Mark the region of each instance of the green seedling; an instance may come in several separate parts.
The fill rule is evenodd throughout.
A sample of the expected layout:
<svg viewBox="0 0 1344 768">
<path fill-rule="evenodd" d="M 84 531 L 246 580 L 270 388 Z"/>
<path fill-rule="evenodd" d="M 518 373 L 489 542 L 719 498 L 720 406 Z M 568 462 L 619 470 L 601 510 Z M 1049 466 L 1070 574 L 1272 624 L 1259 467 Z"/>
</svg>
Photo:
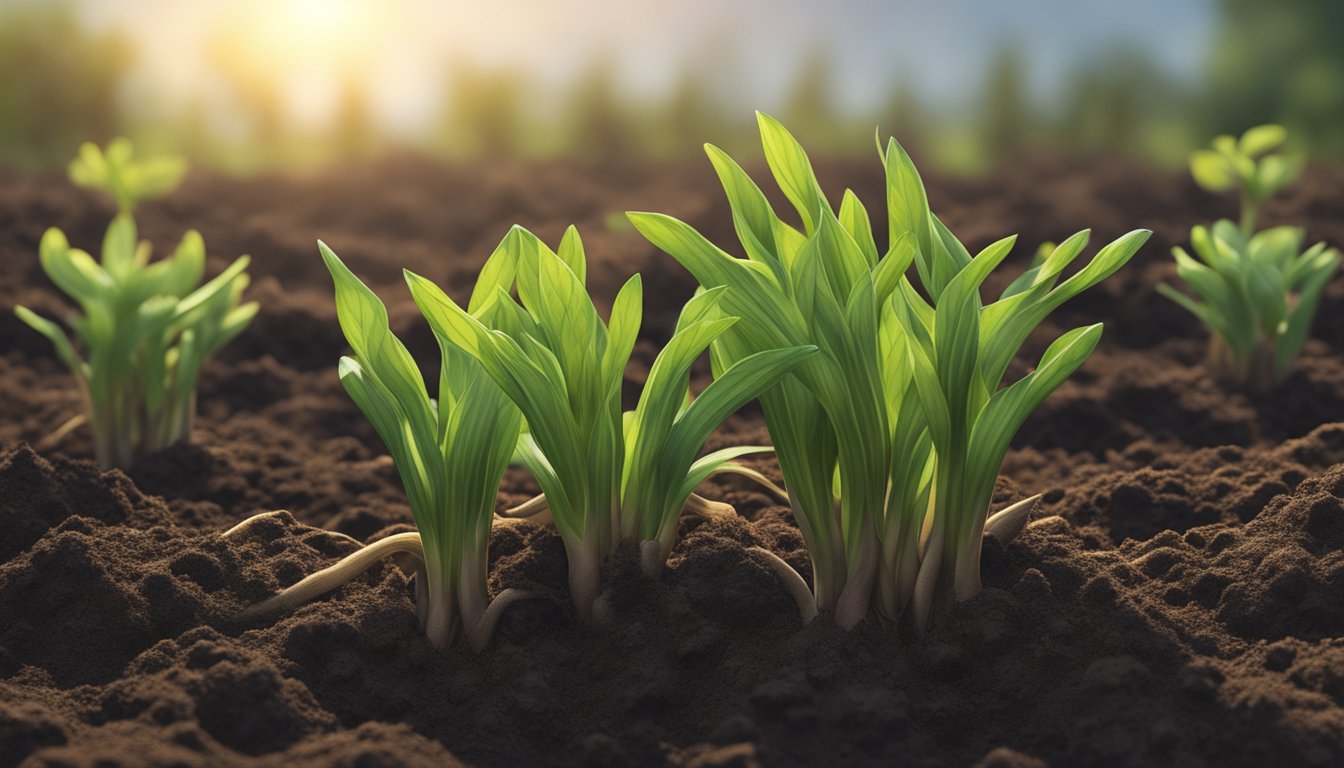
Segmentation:
<svg viewBox="0 0 1344 768">
<path fill-rule="evenodd" d="M 198 232 L 188 231 L 171 256 L 151 263 L 151 244 L 138 240 L 132 212 L 135 202 L 170 191 L 182 173 L 173 162 L 132 163 L 129 143 L 114 141 L 106 156 L 86 144 L 70 171 L 78 183 L 103 189 L 116 199 L 121 209 L 107 229 L 100 261 L 71 246 L 60 229 L 49 229 L 40 242 L 40 261 L 50 280 L 78 303 L 83 311 L 70 319 L 78 344 L 73 343 L 61 326 L 21 306 L 15 309 L 19 318 L 53 342 L 58 356 L 81 383 L 87 400 L 87 417 L 70 421 L 67 428 L 87 419 L 92 424 L 97 460 L 106 467 L 120 466 L 189 436 L 196 407 L 196 385 L 204 361 L 248 326 L 258 307 L 255 303 L 239 304 L 247 282 L 248 256 L 242 256 L 216 277 L 201 285 L 205 264 L 205 246 Z"/>
<path fill-rule="evenodd" d="M 1206 190 L 1217 193 L 1237 190 L 1241 203 L 1240 230 L 1248 240 L 1255 231 L 1258 215 L 1263 203 L 1296 180 L 1302 169 L 1302 160 L 1284 154 L 1280 151 L 1287 139 L 1286 129 L 1277 125 L 1261 125 L 1247 131 L 1239 139 L 1229 135 L 1216 137 L 1209 148 L 1192 153 L 1189 164 L 1192 175 L 1198 184 Z"/>
<path fill-rule="evenodd" d="M 343 386 L 382 438 L 400 475 L 418 531 L 394 535 L 362 548 L 334 565 L 309 576 L 241 615 L 244 620 L 284 610 L 346 584 L 382 557 L 405 552 L 415 560 L 416 608 L 421 626 L 432 644 L 443 649 L 462 636 L 476 651 L 485 648 L 504 609 L 530 594 L 509 588 L 490 600 L 487 588 L 488 547 L 497 490 L 521 431 L 523 417 L 477 361 L 457 347 L 443 343 L 438 398 L 430 399 L 418 367 L 400 340 L 390 331 L 385 306 L 324 243 L 318 247 L 334 282 L 338 319 L 354 354 L 340 359 L 339 374 Z M 500 261 L 498 252 L 487 265 L 479 286 L 491 285 L 492 266 Z M 491 322 L 492 307 L 477 307 L 480 319 Z M 230 537 L 248 528 L 254 517 L 225 534 Z"/>
<path fill-rule="evenodd" d="M 1242 207 L 1240 227 L 1222 219 L 1210 227 L 1196 226 L 1191 233 L 1191 246 L 1197 259 L 1182 248 L 1173 248 L 1178 275 L 1195 298 L 1165 284 L 1157 289 L 1200 319 L 1210 331 L 1209 365 L 1216 373 L 1253 392 L 1265 392 L 1286 377 L 1308 336 L 1323 290 L 1340 265 L 1338 253 L 1321 242 L 1303 251 L 1304 230 L 1285 226 L 1257 232 L 1255 227 L 1261 203 L 1297 178 L 1301 163 L 1273 153 L 1287 137 L 1281 127 L 1270 125 L 1251 129 L 1238 140 L 1226 135 L 1214 140 L 1213 149 L 1194 153 L 1190 167 L 1197 181 L 1212 192 L 1239 188 Z"/>
<path fill-rule="evenodd" d="M 725 293 L 720 289 L 699 295 L 684 308 L 675 334 L 655 360 L 634 412 L 621 411 L 621 385 L 642 319 L 642 282 L 635 275 L 616 296 L 608 324 L 603 322 L 585 289 L 586 261 L 578 232 L 571 227 L 555 252 L 526 230 L 515 227 L 504 240 L 464 310 L 426 278 L 407 273 L 411 292 L 441 343 L 471 353 L 524 415 L 528 427 L 517 452 L 544 491 L 544 502 L 567 549 L 571 595 L 580 617 L 592 620 L 600 602 L 600 567 L 623 540 L 636 543 L 645 573 L 657 575 L 675 543 L 678 518 L 699 482 L 743 454 L 768 450 L 760 447 L 729 448 L 696 458 L 706 438 L 724 419 L 815 351 L 806 344 L 767 349 L 741 360 L 692 400 L 687 397 L 690 368 L 695 359 L 738 320 L 719 310 Z M 494 324 L 479 316 L 487 307 L 494 312 Z M 510 295 L 507 284 L 516 281 L 518 301 Z"/>
<path fill-rule="evenodd" d="M 1071 332 L 1052 345 L 1035 373 L 1001 390 L 1002 376 L 1029 332 L 1055 307 L 1113 273 L 1129 259 L 1150 233 L 1135 231 L 1108 246 L 1074 276 L 1059 283 L 1060 274 L 1086 246 L 1087 233 L 1076 235 L 1015 281 L 997 303 L 981 305 L 979 285 L 1012 248 L 1011 237 L 993 244 L 974 258 L 930 211 L 922 182 L 905 152 L 893 139 L 882 154 L 887 176 L 889 243 L 879 251 L 866 209 L 850 190 L 836 210 L 827 202 L 804 150 L 778 122 L 761 114 L 760 126 L 767 164 L 803 224 L 801 230 L 782 220 L 743 169 L 715 146 L 706 148 L 726 192 L 745 259 L 728 255 L 682 222 L 660 214 L 630 213 L 631 222 L 649 240 L 678 260 L 708 290 L 726 287 L 723 310 L 742 319 L 712 344 L 716 372 L 761 349 L 810 344 L 821 350 L 759 396 L 796 519 L 806 540 L 813 567 L 812 587 L 778 557 L 771 560 L 806 618 L 824 612 L 844 628 L 871 615 L 895 622 L 905 615 L 921 630 L 950 602 L 978 592 L 980 537 L 989 534 L 1006 540 L 1020 530 L 1034 500 L 1020 502 L 988 519 L 989 495 L 1009 441 L 1025 417 L 1086 358 L 1100 335 L 1099 325 Z M 905 276 L 913 262 L 931 305 Z"/>
<path fill-rule="evenodd" d="M 105 152 L 93 143 L 85 143 L 80 147 L 79 154 L 69 167 L 69 178 L 78 186 L 107 193 L 116 203 L 120 214 L 132 214 L 140 201 L 166 196 L 176 189 L 188 168 L 184 159 L 174 156 L 159 156 L 142 159 L 135 158 L 132 144 L 124 137 L 112 141 Z"/>
</svg>

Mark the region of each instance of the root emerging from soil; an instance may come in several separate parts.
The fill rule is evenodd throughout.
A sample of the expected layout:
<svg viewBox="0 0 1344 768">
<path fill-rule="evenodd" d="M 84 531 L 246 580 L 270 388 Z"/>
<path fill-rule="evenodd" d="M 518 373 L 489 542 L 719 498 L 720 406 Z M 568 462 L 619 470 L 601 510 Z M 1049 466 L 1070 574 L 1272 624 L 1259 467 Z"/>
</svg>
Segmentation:
<svg viewBox="0 0 1344 768">
<path fill-rule="evenodd" d="M 432 579 L 425 559 L 422 538 L 418 532 L 399 533 L 365 546 L 339 532 L 327 532 L 354 542 L 360 548 L 334 564 L 309 575 L 275 595 L 238 613 L 235 617 L 239 622 L 250 622 L 269 615 L 292 610 L 303 603 L 328 593 L 354 580 L 383 558 L 398 555 L 409 555 L 413 561 L 417 614 L 420 624 L 433 644 L 441 649 L 450 645 L 460 625 L 470 646 L 478 652 L 487 647 L 500 618 L 505 610 L 518 601 L 538 597 L 535 593 L 511 588 L 503 590 L 492 600 L 484 596 L 484 582 L 468 585 L 466 578 L 457 584 L 440 584 L 444 579 Z M 222 538 L 235 539 L 262 521 L 282 515 L 285 511 L 272 511 L 248 518 L 223 533 Z"/>
</svg>

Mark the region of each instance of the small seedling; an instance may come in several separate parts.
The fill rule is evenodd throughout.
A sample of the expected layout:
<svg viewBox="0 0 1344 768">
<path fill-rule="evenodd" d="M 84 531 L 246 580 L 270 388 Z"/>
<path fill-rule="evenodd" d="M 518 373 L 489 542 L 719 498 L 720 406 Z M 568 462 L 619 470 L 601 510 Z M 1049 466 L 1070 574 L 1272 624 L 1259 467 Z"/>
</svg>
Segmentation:
<svg viewBox="0 0 1344 768">
<path fill-rule="evenodd" d="M 704 292 L 685 306 L 672 339 L 653 362 L 635 411 L 621 413 L 621 385 L 642 319 L 642 284 L 637 274 L 618 292 L 608 324 L 602 321 L 585 288 L 586 262 L 578 232 L 571 227 L 555 252 L 528 231 L 514 227 L 499 248 L 505 258 L 489 267 L 465 311 L 426 278 L 407 273 L 413 296 L 443 345 L 458 347 L 473 355 L 525 416 L 528 430 L 519 444 L 519 455 L 544 490 L 544 502 L 566 547 L 571 595 L 580 617 L 591 621 L 600 596 L 600 567 L 623 540 L 638 543 L 642 567 L 649 576 L 657 575 L 675 543 L 678 519 L 698 483 L 740 455 L 769 449 L 758 447 L 727 448 L 696 459 L 704 441 L 722 421 L 816 350 L 804 345 L 763 350 L 725 371 L 696 398 L 688 400 L 689 372 L 694 359 L 738 320 L 719 311 L 723 290 Z M 494 308 L 494 326 L 478 317 L 479 308 Z M 507 283 L 516 279 L 518 301 L 509 294 Z"/>
<path fill-rule="evenodd" d="M 1249 239 L 1255 231 L 1258 215 L 1263 203 L 1296 180 L 1302 169 L 1301 160 L 1282 153 L 1281 149 L 1287 139 L 1286 129 L 1277 125 L 1261 125 L 1247 131 L 1239 139 L 1229 135 L 1216 137 L 1209 148 L 1191 153 L 1190 170 L 1197 183 L 1206 190 L 1217 193 L 1237 190 L 1241 203 L 1240 228 L 1244 237 Z"/>
<path fill-rule="evenodd" d="M 767 164 L 804 225 L 801 231 L 777 216 L 764 195 L 737 163 L 715 147 L 706 147 L 725 189 L 745 259 L 726 254 L 684 223 L 660 214 L 631 213 L 631 221 L 645 237 L 678 260 L 709 291 L 725 285 L 724 310 L 743 319 L 712 344 L 716 373 L 746 355 L 774 347 L 812 343 L 821 350 L 760 398 L 793 508 L 813 564 L 812 588 L 782 560 L 761 550 L 794 596 L 805 619 L 826 612 L 842 627 L 851 627 L 873 613 L 892 622 L 906 615 L 921 630 L 953 599 L 966 599 L 979 590 L 980 539 L 984 534 L 1008 539 L 1020 529 L 1034 500 L 1026 500 L 988 519 L 990 494 L 1009 441 L 1024 418 L 1088 356 L 1100 334 L 1100 325 L 1071 331 L 1050 347 L 1036 372 L 1000 391 L 1000 380 L 1026 337 L 1052 309 L 1118 270 L 1149 236 L 1136 230 L 1108 246 L 1077 274 L 1056 286 L 1061 273 L 1086 246 L 1086 232 L 1074 236 L 1022 276 L 993 304 L 982 306 L 978 287 L 1014 244 L 1011 238 L 994 243 L 974 258 L 929 210 L 923 185 L 908 156 L 893 140 L 882 154 L 887 174 L 889 243 L 879 252 L 865 207 L 847 190 L 837 211 L 827 202 L 802 146 L 777 121 L 761 114 L 760 126 Z M 913 262 L 931 306 L 904 276 Z"/>
<path fill-rule="evenodd" d="M 248 619 L 287 609 L 346 584 L 384 556 L 408 552 L 416 561 L 416 604 L 421 627 L 435 647 L 448 647 L 460 635 L 476 650 L 485 648 L 505 607 L 530 595 L 510 588 L 491 600 L 487 588 L 488 549 L 496 493 L 522 428 L 521 414 L 473 358 L 454 346 L 443 344 L 438 399 L 431 399 L 413 358 L 389 328 L 385 305 L 321 242 L 319 249 L 334 281 L 338 319 L 354 354 L 340 359 L 339 374 L 343 386 L 382 438 L 400 475 L 418 531 L 387 537 L 304 579 L 266 601 L 248 609 L 239 618 Z M 478 287 L 494 286 L 492 266 L 504 259 L 498 250 L 487 264 Z M 489 322 L 491 306 L 475 308 Z"/>
<path fill-rule="evenodd" d="M 1306 341 L 1321 295 L 1339 265 L 1339 255 L 1322 242 L 1302 251 L 1305 234 L 1301 227 L 1276 227 L 1256 233 L 1255 228 L 1260 204 L 1297 177 L 1301 164 L 1274 153 L 1286 138 L 1282 128 L 1270 125 L 1251 129 L 1238 140 L 1226 135 L 1215 139 L 1212 150 L 1202 150 L 1192 155 L 1191 168 L 1196 180 L 1211 192 L 1239 188 L 1242 202 L 1241 226 L 1222 219 L 1209 228 L 1197 226 L 1191 231 L 1191 246 L 1198 260 L 1179 247 L 1173 249 L 1179 275 L 1196 299 L 1165 284 L 1157 286 L 1160 292 L 1199 318 L 1210 331 L 1209 365 L 1214 371 L 1253 392 L 1264 392 L 1283 380 Z"/>
<path fill-rule="evenodd" d="M 141 159 L 135 157 L 132 144 L 125 137 L 112 140 L 105 153 L 95 144 L 86 142 L 80 147 L 79 154 L 69 167 L 69 177 L 77 186 L 107 193 L 116 203 L 120 214 L 132 214 L 140 201 L 166 196 L 176 189 L 187 169 L 186 161 L 179 157 L 167 155 Z"/>
<path fill-rule="evenodd" d="M 71 246 L 60 229 L 48 229 L 40 244 L 40 262 L 52 281 L 79 304 L 83 312 L 70 319 L 81 353 L 59 325 L 21 306 L 15 309 L 19 318 L 53 342 L 58 356 L 83 385 L 99 463 L 109 467 L 126 466 L 138 457 L 189 437 L 195 411 L 197 382 L 204 360 L 246 328 L 258 309 L 255 303 L 239 304 L 247 280 L 248 256 L 240 257 L 218 276 L 200 286 L 205 266 L 205 246 L 198 232 L 188 231 L 170 257 L 151 263 L 150 243 L 138 240 L 132 209 L 139 201 L 171 192 L 182 174 L 181 162 L 167 159 L 136 162 L 126 140 L 118 140 L 104 154 L 86 144 L 69 172 L 76 183 L 106 191 L 118 202 L 119 212 L 106 230 L 100 261 Z"/>
</svg>

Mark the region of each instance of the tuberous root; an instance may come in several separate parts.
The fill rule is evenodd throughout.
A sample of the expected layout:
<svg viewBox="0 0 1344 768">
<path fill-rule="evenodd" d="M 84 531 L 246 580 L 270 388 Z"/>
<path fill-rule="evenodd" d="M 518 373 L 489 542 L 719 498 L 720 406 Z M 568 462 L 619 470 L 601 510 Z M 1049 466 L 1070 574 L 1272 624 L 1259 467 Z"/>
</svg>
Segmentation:
<svg viewBox="0 0 1344 768">
<path fill-rule="evenodd" d="M 804 623 L 809 623 L 816 617 L 818 612 L 815 598 L 803 577 L 790 565 L 776 554 L 760 547 L 749 547 L 747 552 L 761 556 L 777 577 L 785 589 L 794 599 Z"/>
<path fill-rule="evenodd" d="M 544 493 L 533 497 L 522 503 L 498 513 L 499 517 L 507 519 L 525 519 L 541 525 L 550 524 L 553 520 L 551 511 Z"/>
<path fill-rule="evenodd" d="M 407 532 L 394 535 L 365 546 L 334 564 L 310 575 L 272 597 L 245 609 L 235 616 L 238 620 L 246 621 L 274 613 L 290 610 L 302 603 L 345 585 L 357 577 L 382 558 L 399 553 L 411 554 L 423 562 L 423 549 L 419 533 Z M 238 529 L 237 525 L 224 535 Z"/>
<path fill-rule="evenodd" d="M 275 510 L 267 512 L 256 514 L 236 524 L 222 533 L 220 537 L 228 539 L 233 538 L 245 533 L 258 523 L 268 520 L 277 519 L 283 515 L 290 514 L 287 510 Z M 323 529 L 316 529 L 321 534 L 340 539 L 359 547 L 364 547 L 363 543 L 351 536 L 339 531 Z"/>
<path fill-rule="evenodd" d="M 782 501 L 788 501 L 789 497 L 786 489 L 775 483 L 762 473 L 744 465 L 733 462 L 727 462 L 711 472 L 711 476 L 719 474 L 734 474 L 751 479 L 768 490 Z"/>
<path fill-rule="evenodd" d="M 683 508 L 684 513 L 707 519 L 726 515 L 735 516 L 737 511 L 731 504 L 710 500 L 693 493 L 688 498 Z"/>
<path fill-rule="evenodd" d="M 254 515 L 239 522 L 222 533 L 221 537 L 227 539 L 237 536 L 247 531 L 254 525 L 263 521 L 274 519 L 288 513 L 287 510 L 275 510 L 267 512 L 261 513 Z"/>
<path fill-rule="evenodd" d="M 505 610 L 515 603 L 524 600 L 542 597 L 538 593 L 514 588 L 504 590 L 493 599 L 479 620 L 467 632 L 467 639 L 471 647 L 478 652 L 483 651 L 489 644 L 497 625 Z"/>
<path fill-rule="evenodd" d="M 994 538 L 1001 544 L 1006 544 L 1016 537 L 1026 526 L 1027 520 L 1034 509 L 1042 494 L 1037 494 L 1013 504 L 994 514 L 987 519 L 984 526 L 984 536 Z"/>
<path fill-rule="evenodd" d="M 89 416 L 85 413 L 80 413 L 70 418 L 50 433 L 36 442 L 34 448 L 39 451 L 46 451 L 56 447 L 71 432 L 87 423 Z"/>
</svg>

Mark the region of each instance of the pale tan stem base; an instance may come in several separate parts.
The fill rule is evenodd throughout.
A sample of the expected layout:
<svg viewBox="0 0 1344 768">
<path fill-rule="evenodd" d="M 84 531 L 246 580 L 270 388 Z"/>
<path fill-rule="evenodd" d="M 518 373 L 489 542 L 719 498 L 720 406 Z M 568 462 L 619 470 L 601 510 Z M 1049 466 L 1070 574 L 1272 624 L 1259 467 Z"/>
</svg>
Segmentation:
<svg viewBox="0 0 1344 768">
<path fill-rule="evenodd" d="M 359 549 L 336 563 L 312 574 L 268 599 L 242 610 L 235 618 L 246 621 L 270 614 L 293 609 L 297 605 L 343 586 L 357 577 L 382 558 L 403 555 L 411 557 L 415 586 L 415 600 L 418 621 L 435 647 L 444 648 L 451 643 L 457 621 L 455 601 L 445 604 L 432 602 L 428 571 L 425 564 L 422 539 L 417 531 L 397 534 L 368 545 L 363 545 L 351 537 L 335 531 L 323 531 L 328 534 L 352 541 Z M 505 590 L 490 601 L 474 620 L 469 618 L 464 628 L 467 641 L 474 650 L 481 651 L 487 646 L 504 611 L 518 601 L 538 597 L 535 593 L 511 588 Z M 222 533 L 223 538 L 232 538 L 244 533 L 260 521 L 286 514 L 282 509 L 250 517 Z M 441 615 L 445 609 L 452 615 Z"/>
<path fill-rule="evenodd" d="M 836 602 L 834 617 L 836 624 L 843 629 L 852 629 L 868 615 L 872 600 L 872 591 L 875 584 L 879 563 L 880 555 L 878 550 L 875 530 L 863 537 L 858 556 L 855 560 L 852 573 L 847 576 L 845 584 Z"/>
<path fill-rule="evenodd" d="M 927 542 L 924 557 L 920 565 L 911 602 L 914 627 L 921 633 L 927 630 L 936 612 L 943 609 L 937 605 L 939 580 L 943 578 L 945 531 L 942 525 L 936 523 Z M 1006 544 L 1018 535 L 1024 528 L 1042 494 L 1038 494 L 1017 502 L 989 517 L 984 524 L 982 538 L 991 537 L 1001 544 Z M 957 585 L 955 592 L 957 600 L 969 599 L 980 591 L 978 561 L 960 566 L 954 562 L 951 566 L 954 571 L 965 569 L 969 575 L 963 575 L 969 582 Z"/>
<path fill-rule="evenodd" d="M 656 540 L 646 540 L 639 543 L 639 559 L 642 571 L 647 577 L 656 579 L 659 575 L 665 561 L 661 556 L 661 543 Z"/>
</svg>

